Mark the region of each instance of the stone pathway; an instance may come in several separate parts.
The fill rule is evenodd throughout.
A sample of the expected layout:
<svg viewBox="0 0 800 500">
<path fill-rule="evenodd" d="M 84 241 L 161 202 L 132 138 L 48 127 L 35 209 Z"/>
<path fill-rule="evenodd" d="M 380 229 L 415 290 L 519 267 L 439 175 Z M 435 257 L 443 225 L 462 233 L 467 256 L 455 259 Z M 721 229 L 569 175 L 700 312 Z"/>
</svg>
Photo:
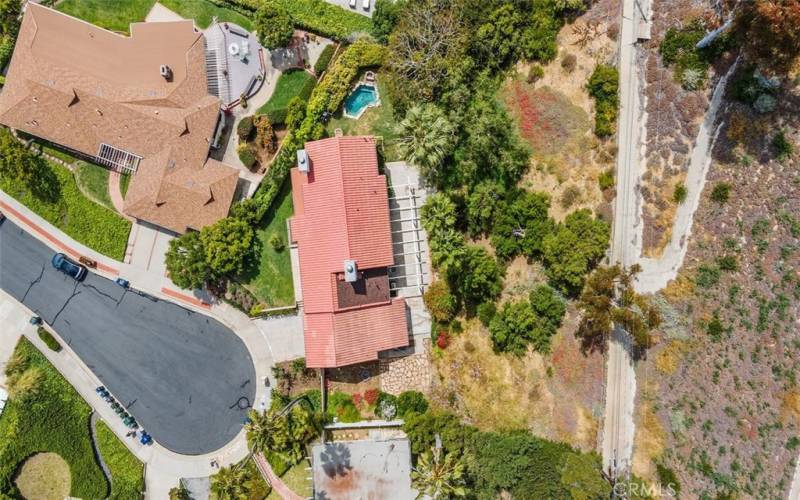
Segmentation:
<svg viewBox="0 0 800 500">
<path fill-rule="evenodd" d="M 380 383 L 382 391 L 395 395 L 407 390 L 416 390 L 425 393 L 430 391 L 432 380 L 431 363 L 429 357 L 429 347 L 421 353 L 400 358 L 380 360 Z"/>
<path fill-rule="evenodd" d="M 114 207 L 118 213 L 127 219 L 133 222 L 135 219 L 123 213 L 124 201 L 121 191 L 121 182 L 122 176 L 119 172 L 113 171 L 109 171 L 108 189 L 110 198 Z"/>
</svg>

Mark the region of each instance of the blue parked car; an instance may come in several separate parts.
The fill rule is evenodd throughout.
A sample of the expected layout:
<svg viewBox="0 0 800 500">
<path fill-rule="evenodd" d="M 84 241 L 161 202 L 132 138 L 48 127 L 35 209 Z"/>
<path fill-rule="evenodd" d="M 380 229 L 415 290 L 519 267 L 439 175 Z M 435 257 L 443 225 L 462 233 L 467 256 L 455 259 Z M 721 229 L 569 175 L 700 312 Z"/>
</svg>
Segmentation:
<svg viewBox="0 0 800 500">
<path fill-rule="evenodd" d="M 73 261 L 62 253 L 56 253 L 52 259 L 52 264 L 54 268 L 68 275 L 77 281 L 82 281 L 86 276 L 88 272 L 85 267 Z"/>
</svg>

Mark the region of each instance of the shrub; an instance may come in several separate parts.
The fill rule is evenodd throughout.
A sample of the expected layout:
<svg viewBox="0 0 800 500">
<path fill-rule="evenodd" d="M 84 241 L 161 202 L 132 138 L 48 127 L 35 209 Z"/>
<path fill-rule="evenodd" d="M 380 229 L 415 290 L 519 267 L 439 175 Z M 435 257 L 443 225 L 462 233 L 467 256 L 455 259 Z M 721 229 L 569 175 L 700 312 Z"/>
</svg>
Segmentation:
<svg viewBox="0 0 800 500">
<path fill-rule="evenodd" d="M 40 326 L 37 330 L 38 335 L 41 340 L 46 344 L 49 349 L 56 352 L 60 352 L 62 349 L 62 347 L 58 341 L 53 337 L 51 333 L 44 328 Z"/>
<path fill-rule="evenodd" d="M 663 488 L 672 488 L 674 498 L 680 498 L 680 483 L 674 471 L 670 468 L 660 462 L 656 462 L 656 470 L 659 482 Z"/>
<path fill-rule="evenodd" d="M 270 246 L 277 252 L 282 252 L 285 248 L 285 242 L 279 233 L 275 233 L 271 235 L 269 240 Z"/>
<path fill-rule="evenodd" d="M 731 185 L 726 182 L 718 182 L 714 187 L 711 194 L 711 199 L 716 202 L 721 204 L 727 202 L 729 198 L 731 189 Z"/>
<path fill-rule="evenodd" d="M 719 317 L 718 312 L 715 312 L 712 318 L 707 325 L 706 329 L 709 336 L 712 340 L 716 342 L 720 340 L 723 332 L 724 334 L 724 327 Z"/>
<path fill-rule="evenodd" d="M 397 399 L 394 395 L 384 392 L 380 392 L 376 401 L 375 414 L 378 417 L 387 420 L 393 420 L 397 415 Z"/>
<path fill-rule="evenodd" d="M 257 161 L 256 153 L 254 148 L 250 145 L 246 143 L 243 143 L 237 146 L 237 151 L 240 161 L 248 168 L 252 168 Z"/>
<path fill-rule="evenodd" d="M 287 8 L 293 20 L 294 26 L 340 41 L 344 41 L 350 38 L 355 33 L 366 33 L 370 31 L 372 26 L 371 20 L 367 17 L 350 11 L 339 6 L 327 3 L 323 0 L 276 0 Z"/>
<path fill-rule="evenodd" d="M 403 391 L 397 398 L 397 413 L 399 417 L 404 418 L 410 413 L 425 413 L 428 409 L 428 403 L 423 394 L 417 391 Z"/>
<path fill-rule="evenodd" d="M 732 255 L 725 255 L 716 260 L 719 267 L 721 271 L 734 271 L 738 270 L 738 262 L 736 256 Z"/>
<path fill-rule="evenodd" d="M 531 84 L 535 83 L 535 82 L 544 77 L 544 69 L 539 64 L 535 64 L 530 67 L 527 76 L 526 81 Z"/>
<path fill-rule="evenodd" d="M 787 139 L 783 129 L 774 136 L 772 141 L 772 145 L 775 150 L 777 159 L 782 160 L 788 158 L 793 152 L 793 146 L 791 142 Z"/>
<path fill-rule="evenodd" d="M 314 73 L 317 75 L 321 75 L 328 67 L 331 61 L 331 59 L 335 51 L 335 45 L 327 45 L 323 50 L 320 55 L 314 66 Z"/>
<path fill-rule="evenodd" d="M 263 47 L 269 50 L 273 50 L 278 48 L 287 46 L 291 40 L 294 32 L 292 22 L 292 18 L 285 4 L 275 0 L 261 0 L 256 11 L 254 22 L 259 41 Z"/>
<path fill-rule="evenodd" d="M 613 169 L 607 169 L 601 173 L 598 179 L 598 182 L 601 190 L 605 191 L 605 190 L 613 188 L 615 185 L 615 177 Z"/>
<path fill-rule="evenodd" d="M 277 108 L 275 109 L 271 109 L 265 110 L 263 114 L 264 114 L 271 123 L 277 125 L 282 125 L 286 122 L 287 112 L 287 108 Z"/>
<path fill-rule="evenodd" d="M 570 74 L 576 69 L 577 63 L 577 57 L 573 54 L 566 54 L 561 60 L 561 67 Z"/>
<path fill-rule="evenodd" d="M 688 191 L 685 185 L 681 183 L 675 186 L 673 194 L 673 201 L 678 204 L 684 203 L 688 195 Z"/>
<path fill-rule="evenodd" d="M 380 392 L 378 389 L 369 389 L 364 392 L 364 399 L 367 404 L 371 406 L 377 403 Z"/>
<path fill-rule="evenodd" d="M 497 308 L 495 302 L 486 302 L 479 305 L 477 309 L 477 315 L 480 321 L 484 326 L 488 327 L 490 323 L 495 316 L 497 312 Z"/>
<path fill-rule="evenodd" d="M 777 102 L 776 98 L 771 95 L 767 94 L 761 94 L 756 100 L 753 104 L 753 108 L 759 113 L 764 114 L 773 112 L 777 106 Z"/>
<path fill-rule="evenodd" d="M 441 349 L 445 349 L 449 346 L 450 342 L 450 337 L 446 331 L 441 331 L 437 337 L 436 342 L 437 347 Z"/>
<path fill-rule="evenodd" d="M 560 200 L 560 204 L 563 209 L 567 209 L 571 207 L 576 203 L 580 201 L 581 195 L 581 191 L 579 187 L 574 185 L 569 185 L 563 192 Z"/>
<path fill-rule="evenodd" d="M 252 136 L 254 129 L 253 116 L 247 116 L 242 118 L 239 122 L 237 126 L 237 134 L 241 142 L 247 142 Z"/>
<path fill-rule="evenodd" d="M 587 87 L 589 93 L 595 100 L 595 134 L 600 137 L 610 136 L 614 133 L 618 111 L 618 92 L 619 76 L 618 71 L 615 67 L 599 64 L 590 77 Z"/>
<path fill-rule="evenodd" d="M 698 268 L 695 281 L 698 286 L 702 288 L 710 288 L 714 286 L 719 282 L 720 276 L 720 270 L 717 266 L 710 264 L 701 264 Z"/>
<path fill-rule="evenodd" d="M 435 321 L 441 323 L 447 323 L 453 318 L 456 312 L 456 299 L 451 293 L 448 285 L 445 280 L 440 279 L 431 284 L 423 295 L 423 300 L 426 307 Z"/>
</svg>

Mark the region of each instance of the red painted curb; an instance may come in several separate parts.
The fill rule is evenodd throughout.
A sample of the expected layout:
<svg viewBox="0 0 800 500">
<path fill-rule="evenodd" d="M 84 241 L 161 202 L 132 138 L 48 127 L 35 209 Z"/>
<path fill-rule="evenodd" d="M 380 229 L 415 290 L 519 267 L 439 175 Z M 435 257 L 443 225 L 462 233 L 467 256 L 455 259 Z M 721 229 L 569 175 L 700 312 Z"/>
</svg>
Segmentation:
<svg viewBox="0 0 800 500">
<path fill-rule="evenodd" d="M 49 233 L 6 203 L 0 200 L 0 206 L 3 210 L 12 214 L 26 225 L 41 235 L 49 241 L 55 246 L 76 259 L 80 258 L 83 255 L 64 244 L 57 238 Z M 112 274 L 119 274 L 119 270 L 106 265 L 99 261 L 96 268 L 105 272 Z"/>
<path fill-rule="evenodd" d="M 172 290 L 165 287 L 161 287 L 161 292 L 167 295 L 192 304 L 199 307 L 209 310 L 212 309 L 210 305 L 194 297 L 189 296 Z"/>
</svg>

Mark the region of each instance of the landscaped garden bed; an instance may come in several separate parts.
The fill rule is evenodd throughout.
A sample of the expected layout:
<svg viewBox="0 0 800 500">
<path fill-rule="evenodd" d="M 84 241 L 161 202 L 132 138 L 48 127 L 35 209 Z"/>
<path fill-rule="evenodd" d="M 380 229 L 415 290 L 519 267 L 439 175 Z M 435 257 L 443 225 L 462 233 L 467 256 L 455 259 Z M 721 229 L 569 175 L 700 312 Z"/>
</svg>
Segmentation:
<svg viewBox="0 0 800 500">
<path fill-rule="evenodd" d="M 8 177 L 0 177 L 0 188 L 21 203 L 77 241 L 103 254 L 120 261 L 123 259 L 131 226 L 130 222 L 116 213 L 86 198 L 80 190 L 72 173 L 67 168 L 54 164 L 49 164 L 53 174 L 52 182 L 59 192 L 49 200 L 33 195 L 29 186 L 16 179 Z"/>
<path fill-rule="evenodd" d="M 112 481 L 110 499 L 121 500 L 136 499 L 141 498 L 144 490 L 144 466 L 113 433 L 104 421 L 97 421 L 96 428 L 97 445 L 104 461 L 111 473 L 113 479 Z"/>
<path fill-rule="evenodd" d="M 6 366 L 9 399 L 0 418 L 0 492 L 14 492 L 14 476 L 25 460 L 34 453 L 51 452 L 57 454 L 69 464 L 71 479 L 70 496 L 82 498 L 105 498 L 108 493 L 108 485 L 94 456 L 89 429 L 89 416 L 92 410 L 74 389 L 27 339 L 21 338 Z"/>
</svg>

